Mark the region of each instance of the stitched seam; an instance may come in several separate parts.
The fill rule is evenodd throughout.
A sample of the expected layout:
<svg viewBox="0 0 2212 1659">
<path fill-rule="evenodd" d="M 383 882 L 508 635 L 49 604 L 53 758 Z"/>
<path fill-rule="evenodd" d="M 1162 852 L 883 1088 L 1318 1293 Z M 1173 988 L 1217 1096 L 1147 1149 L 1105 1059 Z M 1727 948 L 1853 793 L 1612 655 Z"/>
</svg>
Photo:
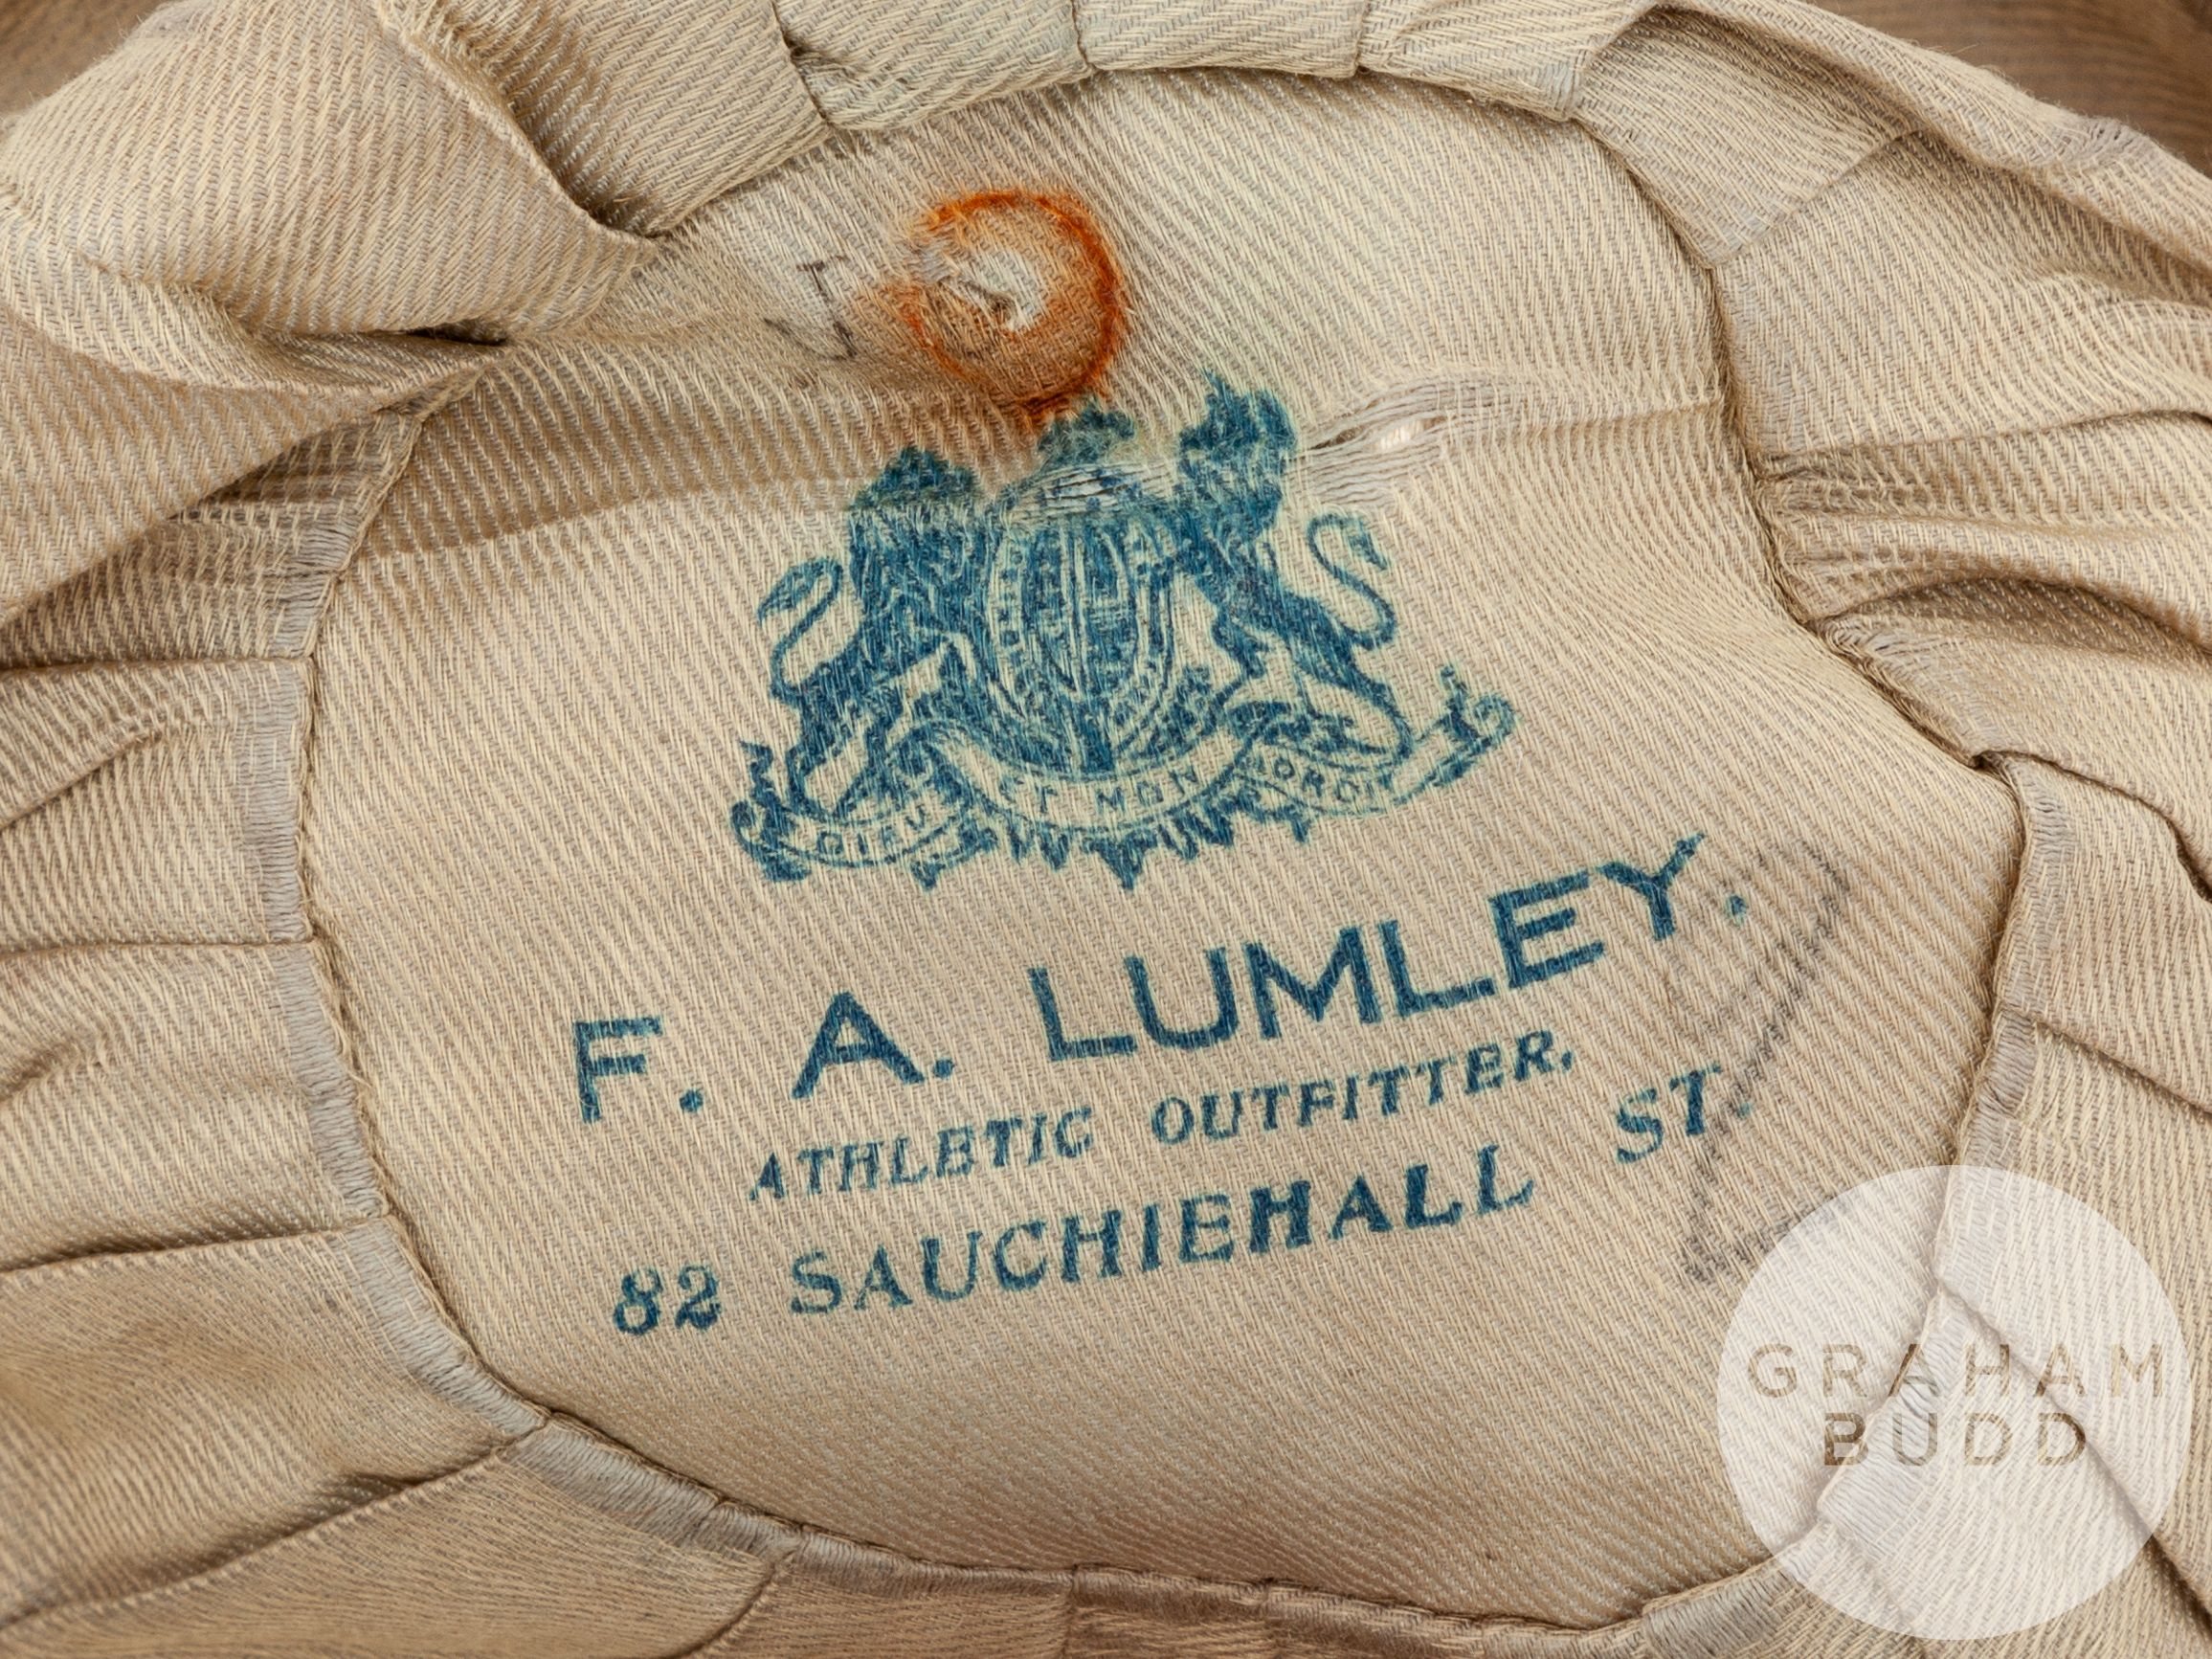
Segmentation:
<svg viewBox="0 0 2212 1659">
<path fill-rule="evenodd" d="M 0 1636 L 11 1630 L 20 1633 L 41 1623 L 88 1623 L 101 1617 L 172 1600 L 197 1587 L 220 1583 L 244 1572 L 260 1558 L 324 1533 L 348 1530 L 366 1524 L 370 1517 L 394 1513 L 413 1506 L 425 1494 L 466 1478 L 511 1452 L 518 1441 L 499 1445 L 458 1467 L 370 1501 L 322 1517 L 277 1537 L 267 1539 L 213 1566 L 120 1596 L 62 1603 L 33 1609 L 11 1620 L 0 1621 Z"/>
<path fill-rule="evenodd" d="M 1363 1598 L 1335 1589 L 1277 1579 L 1211 1579 L 1096 1561 L 1054 1570 L 957 1561 L 915 1554 L 751 1507 L 698 1478 L 670 1468 L 570 1409 L 555 1414 L 563 1421 L 578 1424 L 644 1469 L 674 1486 L 702 1492 L 738 1515 L 773 1526 L 795 1546 L 811 1537 L 905 1567 L 1052 1585 L 1066 1581 L 1079 1602 L 1084 1573 L 1106 1574 L 1141 1586 L 1200 1592 L 1259 1593 L 1285 1591 L 1315 1599 L 1342 1610 L 1379 1616 L 1417 1615 L 1453 1629 L 1522 1629 L 1584 1637 L 1636 1628 L 1652 1606 L 1696 1598 L 1729 1582 L 1761 1577 L 1775 1570 L 1775 1562 L 1762 1558 L 1735 1571 L 1653 1598 L 1623 1618 L 1590 1626 L 1556 1624 L 1516 1613 L 1474 1614 L 1411 1602 Z M 571 1497 L 596 1508 L 590 1493 L 563 1485 Z M 560 1486 L 557 1474 L 540 1469 L 540 1478 Z"/>
<path fill-rule="evenodd" d="M 1070 25 L 1072 41 L 1076 55 L 1087 73 L 1096 73 L 1096 67 L 1091 62 L 1084 45 L 1082 19 L 1083 0 L 1068 0 L 1068 17 Z"/>
<path fill-rule="evenodd" d="M 779 0 L 768 0 L 769 16 L 785 54 L 790 72 L 798 82 L 809 104 L 823 126 L 833 132 L 838 130 L 836 123 L 832 121 L 797 62 L 800 49 L 784 27 Z M 748 179 L 693 209 L 666 234 L 671 234 L 714 202 L 722 199 L 754 181 Z"/>
<path fill-rule="evenodd" d="M 682 1651 L 675 1659 L 697 1659 L 726 1642 L 742 1636 L 743 1628 L 767 1601 L 771 1592 L 779 1582 L 786 1567 L 796 1558 L 797 1550 L 795 1545 L 772 1562 L 759 1583 L 731 1619 L 705 1640 Z"/>
<path fill-rule="evenodd" d="M 2040 979 L 2051 956 L 2057 925 L 2052 907 L 2076 855 L 2075 834 L 2068 815 L 2040 791 L 2035 802 L 2014 773 L 2021 762 L 2056 771 L 2135 803 L 2160 820 L 2175 837 L 2177 860 L 2194 876 L 2185 855 L 2186 842 L 2161 812 L 2129 793 L 2022 751 L 1997 751 L 1991 753 L 2020 813 L 2022 850 L 1992 975 L 1992 1017 L 1990 1037 L 1957 1136 L 1956 1151 L 1962 1157 L 1979 1125 L 1998 1121 L 2019 1133 L 2032 1135 L 2050 1153 L 2075 1167 L 2083 1167 L 2071 1143 L 2044 1129 L 2022 1122 L 2018 1110 L 2042 1063 L 2033 1042 L 2040 1033 L 2058 1037 L 2117 1069 L 2192 1115 L 2206 1109 L 2106 1051 L 2097 1039 L 2071 1031 L 2007 998 L 2008 982 L 2042 1001 Z M 2212 1630 L 2212 1603 L 2174 1559 L 2154 1527 L 2143 1530 L 2168 1566 L 2199 1626 Z M 2005 1068 L 2007 1046 L 2025 1043 L 2024 1067 Z M 1921 1642 L 1920 1652 L 1933 1651 Z"/>
<path fill-rule="evenodd" d="M 68 800 L 134 754 L 151 749 L 176 733 L 178 728 L 160 725 L 154 711 L 141 709 L 125 725 L 138 728 L 114 747 L 93 758 L 80 770 L 13 816 L 0 820 L 0 834 L 12 833 Z M 212 725 L 212 720 L 194 723 L 179 722 L 179 726 Z"/>
<path fill-rule="evenodd" d="M 1072 1652 L 1076 1630 L 1076 1619 L 1080 1604 L 1079 1582 L 1077 1575 L 1071 1572 L 1068 1577 L 1063 1603 L 1061 1639 L 1057 1659 L 1068 1659 Z"/>
<path fill-rule="evenodd" d="M 414 1283 L 393 1286 L 392 1307 L 411 1309 L 416 1327 L 425 1318 L 451 1334 L 463 1363 L 514 1401 L 545 1413 L 548 1408 L 516 1389 L 488 1365 L 459 1319 L 449 1295 L 431 1269 L 415 1226 L 396 1199 L 393 1181 L 380 1152 L 367 1096 L 368 1081 L 353 1061 L 361 1050 L 351 1003 L 320 916 L 307 825 L 320 756 L 319 740 L 324 711 L 319 654 L 323 641 L 323 620 L 400 482 L 418 458 L 417 440 L 434 411 L 417 419 L 406 455 L 376 504 L 364 518 L 346 559 L 332 573 L 324 601 L 309 627 L 300 661 L 305 680 L 299 775 L 290 804 L 297 838 L 298 902 L 307 942 L 321 946 L 317 1003 L 342 1081 L 350 1147 L 372 1186 L 378 1211 L 385 1219 Z M 405 1350 L 409 1334 L 388 1321 L 386 1338 Z M 479 1418 L 511 1442 L 518 1437 L 480 1408 Z M 332 1178 L 344 1180 L 347 1172 L 332 1169 Z M 426 1390 L 443 1394 L 425 1379 Z"/>
<path fill-rule="evenodd" d="M 1757 531 L 1768 586 L 1784 614 L 1823 650 L 1865 679 L 1858 666 L 1818 633 L 1814 619 L 1794 595 L 1782 567 L 1775 526 L 1760 494 L 1768 477 L 1762 455 L 1754 444 L 1746 417 L 1732 322 L 1711 267 L 1699 258 L 1665 208 L 1622 154 L 1599 133 L 1576 121 L 1573 124 L 1588 138 L 1599 155 L 1631 188 L 1667 235 L 1689 269 L 1697 273 L 1706 297 L 1712 330 L 1722 422 L 1732 440 L 1746 482 L 1745 501 Z"/>
<path fill-rule="evenodd" d="M 194 1256 L 204 1252 L 230 1251 L 248 1256 L 266 1254 L 272 1247 L 305 1242 L 333 1243 L 353 1232 L 380 1224 L 380 1218 L 363 1217 L 335 1227 L 302 1229 L 246 1237 L 187 1242 L 173 1244 L 75 1253 L 0 1270 L 0 1280 L 22 1280 L 43 1274 L 58 1278 L 122 1268 L 138 1262 Z"/>
<path fill-rule="evenodd" d="M 650 250 L 658 239 L 607 224 L 570 192 L 552 161 L 523 127 L 497 76 L 484 67 L 470 43 L 437 18 L 418 19 L 395 15 L 391 0 L 362 0 L 362 7 L 376 32 L 411 61 L 455 109 L 491 143 L 509 153 L 534 174 L 594 237 L 604 237 L 614 246 L 639 252 Z M 485 85 L 499 89 L 497 105 L 456 75 L 449 55 L 482 76 Z"/>
<path fill-rule="evenodd" d="M 1713 267 L 1698 258 L 1661 203 L 1620 153 L 1598 132 L 1582 127 L 1597 147 L 1629 183 L 1703 281 L 1714 330 L 1715 359 L 1723 393 L 1724 417 L 1748 482 L 1746 501 L 1758 531 L 1769 582 L 1780 606 L 1802 632 L 1896 707 L 1898 704 L 1884 686 L 1825 639 L 1795 595 L 1781 565 L 1776 529 L 1760 492 L 1768 477 L 1761 452 L 1754 446 L 1745 415 L 1732 325 Z M 2003 1041 L 2003 968 L 2020 963 L 2018 954 L 2003 948 L 2013 921 L 2019 915 L 2036 863 L 2034 834 L 2027 801 L 2007 777 L 2025 847 L 2003 908 L 1989 975 L 1989 1012 L 1974 1076 L 1951 1129 L 1955 1155 L 1984 1107 L 1984 1086 L 1998 1065 Z M 1914 733 L 1946 754 L 1952 752 L 1899 708 Z M 1915 1637 L 1915 1648 L 1924 1653 L 1927 1647 Z"/>
</svg>

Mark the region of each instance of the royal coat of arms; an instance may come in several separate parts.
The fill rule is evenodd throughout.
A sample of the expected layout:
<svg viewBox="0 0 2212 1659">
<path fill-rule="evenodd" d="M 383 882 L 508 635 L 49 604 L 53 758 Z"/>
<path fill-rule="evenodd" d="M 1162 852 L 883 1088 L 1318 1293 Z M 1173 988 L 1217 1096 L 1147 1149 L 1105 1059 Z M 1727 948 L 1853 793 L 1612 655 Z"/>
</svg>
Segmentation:
<svg viewBox="0 0 2212 1659">
<path fill-rule="evenodd" d="M 1133 421 L 1094 402 L 1056 422 L 1040 437 L 1039 468 L 991 499 L 971 472 L 917 447 L 905 450 L 851 503 L 844 556 L 811 559 L 785 573 L 758 608 L 762 623 L 783 628 L 771 656 L 771 691 L 796 713 L 797 739 L 782 751 L 747 742 L 750 792 L 731 809 L 735 837 L 773 880 L 799 881 L 816 868 L 903 864 L 927 887 L 952 867 L 996 848 L 1061 867 L 1072 853 L 1094 855 L 1132 887 L 1154 850 L 1188 858 L 1233 842 L 1239 818 L 1281 822 L 1302 840 L 1320 818 L 1372 815 L 1456 779 L 1512 730 L 1514 714 L 1502 697 L 1471 694 L 1453 665 L 1438 671 L 1439 714 L 1419 729 L 1367 660 L 1395 637 L 1395 612 L 1364 573 L 1387 567 L 1359 515 L 1325 513 L 1304 525 L 1304 546 L 1353 617 L 1286 583 L 1274 539 L 1295 438 L 1280 400 L 1212 381 L 1203 416 L 1179 435 L 1172 491 L 1155 491 L 1132 457 Z"/>
</svg>

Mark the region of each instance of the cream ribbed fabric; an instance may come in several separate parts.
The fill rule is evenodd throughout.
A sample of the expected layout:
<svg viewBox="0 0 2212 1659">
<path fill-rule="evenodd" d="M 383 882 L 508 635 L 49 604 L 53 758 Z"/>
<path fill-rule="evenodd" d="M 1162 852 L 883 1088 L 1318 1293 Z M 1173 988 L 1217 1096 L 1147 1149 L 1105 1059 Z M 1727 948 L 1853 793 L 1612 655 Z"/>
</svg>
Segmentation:
<svg viewBox="0 0 2212 1659">
<path fill-rule="evenodd" d="M 1970 1160 L 2031 1174 L 2101 1208 L 2157 1269 L 2196 1347 L 2212 1352 L 2212 183 L 2145 137 L 1791 0 L 935 0 L 899 8 L 802 0 L 183 0 L 6 126 L 0 167 L 0 1655 L 1471 1654 L 1658 1658 L 1914 1654 L 1800 1592 L 1739 1517 L 1713 1437 L 1713 1364 L 1737 1291 L 1775 1238 L 1839 1191 L 1885 1171 Z M 2179 1654 L 2211 1648 L 2212 1461 L 2201 1452 L 2135 1565 L 2072 1615 L 1974 1654 Z"/>
</svg>

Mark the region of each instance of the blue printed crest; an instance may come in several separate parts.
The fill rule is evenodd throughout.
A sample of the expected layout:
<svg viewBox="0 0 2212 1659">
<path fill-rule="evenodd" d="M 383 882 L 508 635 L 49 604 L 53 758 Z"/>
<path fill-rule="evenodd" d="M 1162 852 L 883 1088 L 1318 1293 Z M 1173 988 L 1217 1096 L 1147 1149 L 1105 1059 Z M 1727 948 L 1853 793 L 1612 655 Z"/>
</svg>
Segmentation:
<svg viewBox="0 0 2212 1659">
<path fill-rule="evenodd" d="M 1328 512 L 1305 524 L 1305 547 L 1363 617 L 1356 627 L 1284 580 L 1274 540 L 1295 435 L 1279 399 L 1211 380 L 1203 417 L 1179 435 L 1173 493 L 1157 495 L 1119 455 L 1136 436 L 1130 417 L 1092 402 L 1043 433 L 1037 470 L 989 500 L 972 473 L 921 448 L 906 448 L 850 504 L 845 556 L 811 559 L 785 573 L 759 607 L 760 620 L 783 627 L 771 657 L 771 691 L 798 715 L 798 739 L 784 752 L 746 742 L 750 792 L 730 812 L 735 837 L 772 880 L 800 881 L 816 868 L 903 864 L 927 887 L 951 867 L 994 849 L 1061 867 L 1074 851 L 1094 855 L 1132 887 L 1154 849 L 1188 858 L 1233 843 L 1239 818 L 1285 823 L 1302 841 L 1319 818 L 1373 815 L 1455 780 L 1513 729 L 1514 711 L 1500 696 L 1472 696 L 1452 665 L 1438 670 L 1441 712 L 1419 729 L 1365 659 L 1395 637 L 1395 612 L 1360 571 L 1388 568 L 1361 516 Z M 795 680 L 789 670 L 794 652 L 818 647 L 856 616 L 844 642 Z"/>
</svg>

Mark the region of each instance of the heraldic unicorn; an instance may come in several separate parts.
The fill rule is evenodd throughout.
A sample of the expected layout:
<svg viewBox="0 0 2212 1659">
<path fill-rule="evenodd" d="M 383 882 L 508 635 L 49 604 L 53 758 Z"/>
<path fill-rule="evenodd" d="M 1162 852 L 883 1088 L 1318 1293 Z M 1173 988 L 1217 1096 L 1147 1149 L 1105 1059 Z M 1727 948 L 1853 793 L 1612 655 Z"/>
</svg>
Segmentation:
<svg viewBox="0 0 2212 1659">
<path fill-rule="evenodd" d="M 1289 415 L 1271 393 L 1238 392 L 1213 379 L 1202 418 L 1179 434 L 1173 492 L 1157 495 L 1120 454 L 1136 434 L 1130 417 L 1092 402 L 1044 432 L 1036 471 L 989 499 L 972 473 L 918 447 L 905 450 L 850 504 L 845 556 L 811 559 L 785 573 L 758 608 L 762 623 L 783 628 L 771 656 L 771 692 L 797 714 L 797 739 L 782 753 L 747 742 L 750 793 L 730 813 L 736 838 L 773 880 L 799 881 L 816 868 L 903 864 L 927 887 L 953 866 L 996 848 L 1061 867 L 1074 852 L 1097 856 L 1129 887 L 1155 849 L 1188 858 L 1233 842 L 1239 818 L 1284 822 L 1301 840 L 1321 817 L 1370 815 L 1453 781 L 1512 730 L 1514 713 L 1499 696 L 1472 696 L 1451 665 L 1438 672 L 1442 712 L 1419 730 L 1364 659 L 1395 637 L 1395 612 L 1360 571 L 1386 568 L 1361 517 L 1325 513 L 1304 526 L 1305 546 L 1356 622 L 1285 583 L 1273 539 L 1294 444 Z"/>
</svg>

